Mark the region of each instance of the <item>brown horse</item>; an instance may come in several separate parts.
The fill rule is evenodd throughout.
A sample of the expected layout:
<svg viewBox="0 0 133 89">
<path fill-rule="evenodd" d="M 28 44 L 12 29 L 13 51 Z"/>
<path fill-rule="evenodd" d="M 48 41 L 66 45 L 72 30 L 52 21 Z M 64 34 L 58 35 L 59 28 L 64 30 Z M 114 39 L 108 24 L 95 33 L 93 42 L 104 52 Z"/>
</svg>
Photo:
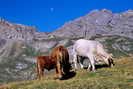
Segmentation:
<svg viewBox="0 0 133 89">
<path fill-rule="evenodd" d="M 50 70 L 55 68 L 56 69 L 56 73 L 60 79 L 61 78 L 64 77 L 62 76 L 68 73 L 71 67 L 69 61 L 69 56 L 68 52 L 66 48 L 63 47 L 65 46 L 59 46 L 55 48 L 54 48 L 51 53 L 51 56 L 38 56 L 37 59 L 37 71 L 38 75 L 37 75 L 40 80 L 43 75 L 44 69 Z"/>
<path fill-rule="evenodd" d="M 44 73 L 43 74 L 44 70 L 45 69 L 50 70 L 56 67 L 56 60 L 53 60 L 55 59 L 50 56 L 38 56 L 37 59 L 37 75 L 38 79 L 41 79 Z"/>
</svg>

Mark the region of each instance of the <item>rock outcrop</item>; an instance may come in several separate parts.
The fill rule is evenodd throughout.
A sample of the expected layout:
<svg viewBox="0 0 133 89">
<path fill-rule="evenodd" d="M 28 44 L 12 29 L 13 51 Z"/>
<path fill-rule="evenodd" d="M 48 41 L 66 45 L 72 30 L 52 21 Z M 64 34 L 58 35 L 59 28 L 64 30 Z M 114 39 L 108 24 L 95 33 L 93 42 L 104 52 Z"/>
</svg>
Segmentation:
<svg viewBox="0 0 133 89">
<path fill-rule="evenodd" d="M 89 37 L 94 36 L 98 34 L 98 35 L 101 34 L 109 34 L 123 36 L 131 38 L 133 38 L 133 11 L 131 10 L 129 10 L 125 12 L 121 13 L 117 13 L 113 14 L 111 11 L 104 9 L 102 10 L 96 10 L 92 11 L 88 14 L 84 16 L 78 18 L 73 21 L 71 21 L 63 25 L 62 27 L 55 31 L 50 34 L 55 35 L 58 37 L 86 37 L 91 38 Z"/>
</svg>

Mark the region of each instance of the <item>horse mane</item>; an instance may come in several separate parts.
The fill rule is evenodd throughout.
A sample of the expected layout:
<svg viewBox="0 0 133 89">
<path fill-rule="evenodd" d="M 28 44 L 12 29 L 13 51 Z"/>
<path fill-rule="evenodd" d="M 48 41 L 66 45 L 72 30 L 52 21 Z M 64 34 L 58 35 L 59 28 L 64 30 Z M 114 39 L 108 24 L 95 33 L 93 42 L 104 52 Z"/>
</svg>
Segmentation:
<svg viewBox="0 0 133 89">
<path fill-rule="evenodd" d="M 63 68 L 64 72 L 67 71 L 71 70 L 70 69 L 69 56 L 69 54 L 67 50 L 64 46 L 60 45 L 62 46 L 55 47 L 51 53 L 51 56 L 57 60 L 61 65 Z"/>
<path fill-rule="evenodd" d="M 60 61 L 61 63 L 64 59 L 65 61 L 64 56 L 66 56 L 64 52 L 64 48 L 65 49 L 63 46 L 60 46 L 56 47 L 52 50 L 51 55 L 52 57 Z"/>
</svg>

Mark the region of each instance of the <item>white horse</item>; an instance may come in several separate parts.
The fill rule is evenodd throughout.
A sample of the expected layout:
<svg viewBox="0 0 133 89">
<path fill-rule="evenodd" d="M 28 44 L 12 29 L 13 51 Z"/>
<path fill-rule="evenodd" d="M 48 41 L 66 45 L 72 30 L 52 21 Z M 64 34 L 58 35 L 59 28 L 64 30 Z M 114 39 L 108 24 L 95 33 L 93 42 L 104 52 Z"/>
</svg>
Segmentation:
<svg viewBox="0 0 133 89">
<path fill-rule="evenodd" d="M 109 65 L 110 66 L 114 65 L 112 58 L 112 56 L 105 51 L 102 44 L 100 42 L 91 40 L 79 39 L 81 40 L 77 40 L 75 43 L 73 47 L 73 62 L 76 70 L 77 68 L 77 56 L 83 56 L 88 57 L 89 61 L 89 65 L 88 68 L 89 70 L 92 66 L 92 70 L 95 71 L 95 66 L 96 62 L 101 61 L 102 61 Z M 80 60 L 79 63 L 81 67 L 82 68 L 83 68 L 83 64 L 81 64 Z"/>
</svg>

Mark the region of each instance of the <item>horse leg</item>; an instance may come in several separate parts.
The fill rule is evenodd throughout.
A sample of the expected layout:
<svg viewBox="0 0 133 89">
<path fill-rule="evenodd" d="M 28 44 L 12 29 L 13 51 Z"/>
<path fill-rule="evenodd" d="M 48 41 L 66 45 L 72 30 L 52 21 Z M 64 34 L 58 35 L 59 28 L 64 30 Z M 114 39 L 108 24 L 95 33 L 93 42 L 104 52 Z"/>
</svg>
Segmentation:
<svg viewBox="0 0 133 89">
<path fill-rule="evenodd" d="M 38 79 L 42 78 L 40 76 L 40 72 L 38 68 L 37 69 L 37 79 Z"/>
<path fill-rule="evenodd" d="M 95 71 L 95 59 L 93 54 L 89 54 L 88 57 L 90 61 L 90 64 L 92 68 L 92 71 Z"/>
<path fill-rule="evenodd" d="M 91 68 L 91 64 L 89 59 L 88 58 L 89 61 L 87 70 L 90 70 Z"/>
<path fill-rule="evenodd" d="M 39 79 L 39 69 L 38 64 L 37 62 L 36 69 L 37 75 L 37 79 Z"/>
<path fill-rule="evenodd" d="M 77 60 L 79 61 L 79 66 L 80 64 L 81 69 L 83 69 L 83 65 L 80 60 L 83 58 L 79 59 L 79 56 L 77 56 Z"/>
<path fill-rule="evenodd" d="M 56 77 L 54 78 L 57 78 L 59 72 L 58 71 L 57 65 L 55 69 L 56 69 Z"/>
<path fill-rule="evenodd" d="M 38 77 L 39 81 L 42 77 L 42 70 L 39 69 Z"/>
<path fill-rule="evenodd" d="M 56 74 L 58 74 L 58 77 L 61 78 L 63 73 L 62 74 L 62 69 L 60 68 L 62 68 L 60 63 L 59 62 L 58 60 L 56 67 Z"/>
<path fill-rule="evenodd" d="M 41 77 L 42 80 L 44 73 L 44 69 L 42 69 L 40 73 Z"/>
<path fill-rule="evenodd" d="M 74 69 L 78 69 L 77 66 L 77 55 L 75 53 L 73 57 Z"/>
<path fill-rule="evenodd" d="M 81 62 L 79 64 L 81 68 L 82 70 L 83 68 L 83 66 Z"/>
<path fill-rule="evenodd" d="M 41 80 L 39 79 L 41 79 L 42 68 L 41 70 L 40 64 L 37 64 L 37 79 Z"/>
</svg>

